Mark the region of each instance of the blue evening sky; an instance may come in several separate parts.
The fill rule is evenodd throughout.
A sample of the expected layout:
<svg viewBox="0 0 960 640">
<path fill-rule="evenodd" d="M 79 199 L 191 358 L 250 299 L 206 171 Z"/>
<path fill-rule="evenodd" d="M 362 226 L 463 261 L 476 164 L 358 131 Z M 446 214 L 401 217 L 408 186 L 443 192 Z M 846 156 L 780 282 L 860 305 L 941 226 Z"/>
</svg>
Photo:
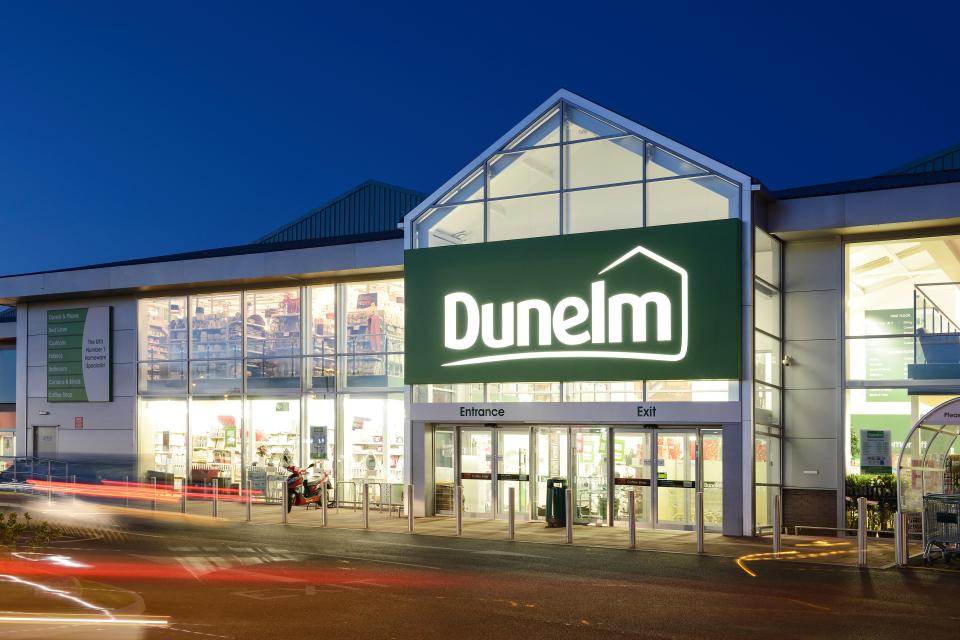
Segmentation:
<svg viewBox="0 0 960 640">
<path fill-rule="evenodd" d="M 955 2 L 823 3 L 578 2 L 312 3 L 284 2 L 10 2 L 0 3 L 0 275 L 246 243 L 369 177 L 428 192 L 432 191 L 558 88 L 565 87 L 757 177 L 772 189 L 875 175 L 911 159 L 960 142 L 960 101 L 955 38 L 960 13 Z"/>
</svg>

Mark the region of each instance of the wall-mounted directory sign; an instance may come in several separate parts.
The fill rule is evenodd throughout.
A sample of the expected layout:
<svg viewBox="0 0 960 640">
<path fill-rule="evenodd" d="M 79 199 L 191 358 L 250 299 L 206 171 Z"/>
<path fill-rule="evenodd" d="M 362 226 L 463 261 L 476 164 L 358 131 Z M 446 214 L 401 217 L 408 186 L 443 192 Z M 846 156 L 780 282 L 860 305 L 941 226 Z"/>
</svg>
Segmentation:
<svg viewBox="0 0 960 640">
<path fill-rule="evenodd" d="M 112 377 L 111 373 L 112 351 L 111 342 L 112 308 L 108 306 L 55 310 L 47 311 L 47 402 L 112 402 Z"/>
</svg>

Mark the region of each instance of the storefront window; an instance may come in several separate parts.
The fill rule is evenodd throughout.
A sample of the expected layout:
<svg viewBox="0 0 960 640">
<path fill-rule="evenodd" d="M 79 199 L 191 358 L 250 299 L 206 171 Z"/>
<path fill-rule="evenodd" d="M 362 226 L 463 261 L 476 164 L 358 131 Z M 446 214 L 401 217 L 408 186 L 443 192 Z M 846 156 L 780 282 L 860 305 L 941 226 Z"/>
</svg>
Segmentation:
<svg viewBox="0 0 960 640">
<path fill-rule="evenodd" d="M 404 406 L 402 394 L 386 395 L 344 395 L 343 402 L 342 426 L 343 430 L 344 479 L 359 482 L 403 483 L 403 434 Z"/>
<path fill-rule="evenodd" d="M 484 208 L 483 202 L 476 203 L 437 207 L 428 211 L 418 224 L 417 237 L 417 247 L 429 247 L 468 244 L 483 242 Z"/>
<path fill-rule="evenodd" d="M 706 527 L 717 530 L 722 530 L 723 518 L 723 439 L 721 430 L 702 429 L 701 434 L 702 456 L 702 475 L 704 507 L 704 521 Z"/>
<path fill-rule="evenodd" d="M 847 244 L 845 248 L 845 326 L 846 348 L 845 366 L 846 408 L 845 431 L 846 472 L 853 475 L 860 472 L 860 438 L 862 430 L 891 431 L 891 459 L 894 463 L 908 430 L 924 413 L 951 396 L 908 393 L 910 364 L 925 362 L 924 343 L 914 338 L 915 330 L 928 334 L 955 334 L 960 312 L 960 259 L 954 249 L 960 235 L 911 238 Z"/>
<path fill-rule="evenodd" d="M 143 479 L 156 477 L 161 484 L 173 484 L 174 478 L 186 478 L 187 448 L 187 401 L 168 399 L 140 399 L 138 409 L 138 446 L 140 474 Z"/>
<path fill-rule="evenodd" d="M 754 337 L 755 341 L 754 348 L 754 374 L 756 379 L 779 387 L 781 383 L 781 345 L 779 340 L 757 330 Z"/>
<path fill-rule="evenodd" d="M 564 401 L 569 402 L 631 402 L 643 400 L 643 381 L 628 381 L 622 382 L 614 381 L 612 382 L 571 382 L 563 384 Z"/>
<path fill-rule="evenodd" d="M 187 334 L 186 317 L 187 301 L 186 297 L 162 298 L 144 299 L 139 302 L 138 325 L 138 333 L 141 337 L 139 345 L 139 360 L 144 361 L 187 360 Z"/>
<path fill-rule="evenodd" d="M 243 440 L 242 419 L 242 403 L 240 399 L 221 399 L 213 400 L 191 399 L 190 404 L 191 473 L 190 480 L 191 484 L 206 484 L 216 477 L 220 487 L 238 489 L 242 480 L 242 444 Z"/>
<path fill-rule="evenodd" d="M 725 402 L 738 400 L 739 392 L 739 382 L 732 380 L 680 380 L 676 381 L 647 381 L 646 386 L 646 401 L 651 402 Z"/>
<path fill-rule="evenodd" d="M 484 402 L 484 383 L 466 383 L 464 384 L 450 384 L 416 385 L 413 389 L 414 402 L 423 403 L 446 403 L 469 402 Z"/>
<path fill-rule="evenodd" d="M 242 357 L 242 325 L 240 293 L 190 296 L 192 311 L 190 319 L 190 357 L 194 359 L 225 359 Z"/>
<path fill-rule="evenodd" d="M 773 387 L 759 382 L 755 382 L 755 397 L 754 404 L 755 422 L 759 424 L 777 426 L 781 426 L 781 392 L 779 388 Z"/>
<path fill-rule="evenodd" d="M 283 398 L 269 399 L 267 398 L 247 399 L 247 407 L 249 418 L 248 424 L 252 433 L 254 450 L 251 459 L 255 466 L 277 469 L 293 464 L 297 466 L 301 465 L 299 448 L 300 432 L 300 410 L 299 399 Z"/>
<path fill-rule="evenodd" d="M 345 340 L 341 342 L 342 356 L 341 360 L 348 388 L 384 388 L 399 387 L 403 385 L 404 292 L 402 279 L 352 284 L 346 286 Z"/>
<path fill-rule="evenodd" d="M 312 287 L 310 291 L 311 301 L 309 343 L 308 347 L 311 353 L 326 359 L 336 353 L 336 290 L 333 285 Z M 333 376 L 332 368 L 327 374 Z"/>
<path fill-rule="evenodd" d="M 661 178 L 668 178 L 695 175 L 707 173 L 706 170 L 662 148 L 652 144 L 647 144 L 647 159 L 646 178 L 649 180 Z"/>
<path fill-rule="evenodd" d="M 186 361 L 174 362 L 164 362 L 152 361 L 138 363 L 139 393 L 146 395 L 158 395 L 185 394 L 187 390 L 187 365 Z"/>
<path fill-rule="evenodd" d="M 224 395 L 237 394 L 242 392 L 241 381 L 241 375 L 242 365 L 240 360 L 196 360 L 190 362 L 191 393 Z"/>
<path fill-rule="evenodd" d="M 317 472 L 325 472 L 329 474 L 332 483 L 337 476 L 336 443 L 336 401 L 334 396 L 328 397 L 312 397 L 307 400 L 307 424 L 304 433 L 304 450 L 306 454 L 305 464 L 314 464 Z"/>
<path fill-rule="evenodd" d="M 534 383 L 487 383 L 487 402 L 559 402 L 561 397 L 560 382 L 536 382 Z"/>
<path fill-rule="evenodd" d="M 755 297 L 755 323 L 757 328 L 773 336 L 780 337 L 781 333 L 780 292 L 765 282 L 757 280 L 754 287 Z"/>
</svg>

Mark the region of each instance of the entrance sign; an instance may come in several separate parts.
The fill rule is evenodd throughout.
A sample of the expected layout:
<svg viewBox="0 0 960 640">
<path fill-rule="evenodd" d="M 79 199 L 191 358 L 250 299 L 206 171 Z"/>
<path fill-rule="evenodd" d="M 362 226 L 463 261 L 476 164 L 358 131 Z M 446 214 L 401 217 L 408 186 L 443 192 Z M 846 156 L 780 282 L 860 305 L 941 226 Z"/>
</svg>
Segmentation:
<svg viewBox="0 0 960 640">
<path fill-rule="evenodd" d="M 427 383 L 669 379 L 737 379 L 740 374 L 740 236 L 738 219 L 413 250 L 405 253 L 406 311 L 406 352 L 414 355 L 406 361 L 406 384 Z"/>
<path fill-rule="evenodd" d="M 891 441 L 891 432 L 886 430 L 860 430 L 860 457 L 861 473 L 883 474 L 892 472 Z"/>
<path fill-rule="evenodd" d="M 112 309 L 108 306 L 87 308 L 52 310 L 47 312 L 47 402 L 112 402 L 111 349 Z"/>
</svg>

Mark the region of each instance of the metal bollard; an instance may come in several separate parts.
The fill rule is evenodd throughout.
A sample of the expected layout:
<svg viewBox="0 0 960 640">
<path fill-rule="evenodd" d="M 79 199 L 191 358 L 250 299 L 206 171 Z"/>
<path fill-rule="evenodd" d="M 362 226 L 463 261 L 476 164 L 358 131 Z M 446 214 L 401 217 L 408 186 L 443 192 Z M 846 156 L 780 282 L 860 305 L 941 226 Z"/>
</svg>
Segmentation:
<svg viewBox="0 0 960 640">
<path fill-rule="evenodd" d="M 773 542 L 773 553 L 779 555 L 781 551 L 781 535 L 782 525 L 781 502 L 781 497 L 777 494 L 774 498 L 774 519 Z"/>
<path fill-rule="evenodd" d="M 364 481 L 362 488 L 362 526 L 365 530 L 369 528 L 369 485 Z"/>
<path fill-rule="evenodd" d="M 908 537 L 909 531 L 906 513 L 897 510 L 895 517 L 895 561 L 897 566 L 907 566 L 909 563 L 909 541 Z"/>
<path fill-rule="evenodd" d="M 212 481 L 212 517 L 216 518 L 218 517 L 219 497 L 219 479 L 215 478 Z"/>
<path fill-rule="evenodd" d="M 245 503 L 246 519 L 247 523 L 252 521 L 252 501 L 253 497 L 252 492 L 252 486 L 250 480 L 247 480 L 246 485 L 246 498 Z"/>
<path fill-rule="evenodd" d="M 185 515 L 187 511 L 187 492 L 188 486 L 185 480 L 181 482 L 180 499 L 180 512 Z"/>
<path fill-rule="evenodd" d="M 636 500 L 635 495 L 636 493 L 634 489 L 630 489 L 626 491 L 627 499 L 628 537 L 628 549 L 636 549 Z"/>
<path fill-rule="evenodd" d="M 414 484 L 407 484 L 406 489 L 407 501 L 406 499 L 407 516 L 408 524 L 407 522 L 408 532 L 413 533 L 415 524 L 414 509 Z"/>
<path fill-rule="evenodd" d="M 52 475 L 48 474 L 47 478 L 48 486 L 48 502 L 52 502 Z M 49 462 L 48 464 L 48 470 L 49 468 Z"/>
<path fill-rule="evenodd" d="M 703 497 L 703 492 L 699 490 L 696 494 L 696 537 L 697 553 L 701 555 L 704 551 L 704 520 Z"/>
<path fill-rule="evenodd" d="M 157 494 L 157 481 L 156 477 L 151 478 L 152 484 L 152 493 L 153 495 L 151 503 L 151 510 L 156 511 L 157 507 L 157 502 L 156 498 Z"/>
<path fill-rule="evenodd" d="M 328 526 L 328 491 L 325 479 L 322 483 L 323 485 L 321 489 L 322 495 L 321 499 L 322 519 L 321 523 L 324 528 Z"/>
<path fill-rule="evenodd" d="M 124 486 L 125 506 L 129 508 L 129 476 L 124 476 Z"/>
<path fill-rule="evenodd" d="M 287 524 L 288 516 L 288 507 L 289 497 L 285 481 L 280 480 L 282 500 L 281 504 L 282 506 L 282 524 Z"/>
<path fill-rule="evenodd" d="M 72 475 L 73 493 L 73 501 L 75 504 L 78 500 L 77 486 L 77 482 L 76 475 Z"/>
<path fill-rule="evenodd" d="M 507 540 L 511 541 L 515 540 L 515 487 L 508 487 L 508 508 L 507 527 L 508 529 Z"/>
<path fill-rule="evenodd" d="M 457 537 L 462 535 L 462 496 L 463 486 L 457 485 L 454 489 L 455 514 L 456 532 Z"/>
<path fill-rule="evenodd" d="M 861 568 L 867 566 L 867 498 L 861 497 L 857 499 L 858 515 L 857 536 L 858 564 Z"/>
<path fill-rule="evenodd" d="M 571 544 L 573 543 L 573 529 L 572 490 L 568 488 L 565 493 L 566 526 L 566 543 Z"/>
</svg>

